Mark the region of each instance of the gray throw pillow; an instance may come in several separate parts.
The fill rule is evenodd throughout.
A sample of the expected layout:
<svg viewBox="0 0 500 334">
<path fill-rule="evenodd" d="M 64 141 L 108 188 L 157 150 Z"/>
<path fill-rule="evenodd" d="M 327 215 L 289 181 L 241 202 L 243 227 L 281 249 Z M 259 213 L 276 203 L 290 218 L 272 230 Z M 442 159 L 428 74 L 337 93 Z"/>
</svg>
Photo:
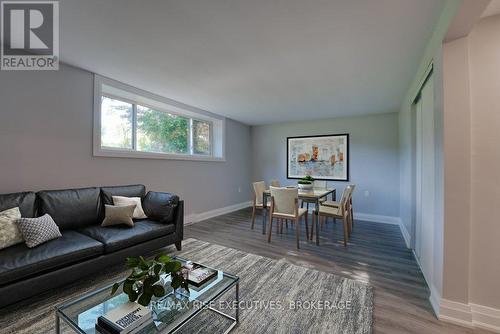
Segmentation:
<svg viewBox="0 0 500 334">
<path fill-rule="evenodd" d="M 21 218 L 17 220 L 18 227 L 21 232 L 26 243 L 27 247 L 32 248 L 37 246 L 45 242 L 58 238 L 62 236 L 58 227 L 52 218 L 48 213 L 42 216 L 37 218 Z"/>
<path fill-rule="evenodd" d="M 105 218 L 100 226 L 106 227 L 104 226 L 121 225 L 123 224 L 132 227 L 135 225 L 132 219 L 136 205 L 132 205 L 124 206 L 119 206 L 105 205 Z"/>
</svg>

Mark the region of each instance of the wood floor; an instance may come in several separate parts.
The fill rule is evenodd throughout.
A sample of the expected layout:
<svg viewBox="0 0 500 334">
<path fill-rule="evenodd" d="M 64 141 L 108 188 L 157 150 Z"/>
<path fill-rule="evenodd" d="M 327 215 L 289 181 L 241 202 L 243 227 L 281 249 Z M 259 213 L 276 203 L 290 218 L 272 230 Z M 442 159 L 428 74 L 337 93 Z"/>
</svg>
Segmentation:
<svg viewBox="0 0 500 334">
<path fill-rule="evenodd" d="M 185 227 L 185 238 L 195 238 L 275 259 L 283 258 L 294 264 L 340 275 L 370 284 L 375 287 L 374 328 L 375 333 L 490 333 L 485 331 L 465 328 L 437 320 L 428 301 L 429 290 L 411 251 L 406 246 L 398 226 L 394 225 L 355 221 L 354 230 L 347 248 L 343 246 L 343 239 L 342 225 L 340 221 L 335 224 L 330 220 L 321 231 L 320 246 L 305 240 L 305 226 L 301 225 L 301 250 L 296 249 L 295 232 L 291 227 L 280 235 L 273 232 L 271 244 L 262 233 L 261 219 L 259 215 L 254 230 L 251 229 L 251 209 L 245 209 L 190 225 Z"/>
</svg>

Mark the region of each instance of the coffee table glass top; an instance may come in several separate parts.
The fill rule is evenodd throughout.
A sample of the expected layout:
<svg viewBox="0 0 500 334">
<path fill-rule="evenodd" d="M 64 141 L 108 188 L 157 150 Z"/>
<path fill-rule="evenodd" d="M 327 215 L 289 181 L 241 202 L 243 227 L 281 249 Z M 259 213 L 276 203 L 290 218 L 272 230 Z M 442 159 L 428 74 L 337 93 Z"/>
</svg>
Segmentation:
<svg viewBox="0 0 500 334">
<path fill-rule="evenodd" d="M 150 306 L 153 310 L 153 317 L 155 321 L 140 333 L 169 333 L 182 326 L 232 287 L 238 283 L 239 277 L 217 270 L 217 276 L 199 287 L 189 285 L 189 292 L 183 289 L 179 289 L 174 292 L 170 285 L 170 276 L 163 277 L 167 293 L 165 297 L 160 298 L 152 302 L 155 306 Z M 70 301 L 56 307 L 56 311 L 77 333 L 86 334 L 96 334 L 95 325 L 98 317 L 124 303 L 128 302 L 128 297 L 122 290 L 122 285 L 115 294 L 111 296 L 112 284 Z M 173 256 L 172 258 L 186 264 L 186 259 Z"/>
</svg>

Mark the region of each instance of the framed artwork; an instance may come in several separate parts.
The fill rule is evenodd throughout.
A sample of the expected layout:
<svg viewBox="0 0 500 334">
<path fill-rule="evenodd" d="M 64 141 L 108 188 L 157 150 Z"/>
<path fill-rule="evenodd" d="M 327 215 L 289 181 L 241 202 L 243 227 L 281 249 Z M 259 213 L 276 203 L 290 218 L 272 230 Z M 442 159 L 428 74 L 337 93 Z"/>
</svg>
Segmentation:
<svg viewBox="0 0 500 334">
<path fill-rule="evenodd" d="M 299 179 L 309 175 L 318 180 L 345 181 L 349 180 L 349 134 L 336 134 L 334 135 L 325 135 L 292 137 L 287 137 L 287 178 L 292 179 Z"/>
</svg>

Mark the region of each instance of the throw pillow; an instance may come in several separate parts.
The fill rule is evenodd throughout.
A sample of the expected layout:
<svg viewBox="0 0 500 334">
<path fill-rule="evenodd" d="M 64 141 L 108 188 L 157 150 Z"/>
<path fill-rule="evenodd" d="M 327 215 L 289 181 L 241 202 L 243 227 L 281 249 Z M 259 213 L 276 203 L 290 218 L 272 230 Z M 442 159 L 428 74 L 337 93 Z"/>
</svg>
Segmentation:
<svg viewBox="0 0 500 334">
<path fill-rule="evenodd" d="M 32 248 L 51 240 L 61 237 L 62 235 L 58 227 L 52 218 L 48 213 L 42 216 L 37 218 L 21 218 L 16 221 L 26 243 L 27 247 Z"/>
<path fill-rule="evenodd" d="M 18 206 L 4 211 L 0 212 L 0 250 L 22 242 L 23 238 L 21 233 L 17 225 L 16 221 L 22 217 Z"/>
<path fill-rule="evenodd" d="M 105 205 L 105 218 L 100 226 L 106 226 L 119 225 L 123 224 L 132 227 L 134 226 L 133 218 L 133 214 L 136 207 L 135 203 L 134 205 L 124 206 L 117 206 Z"/>
<path fill-rule="evenodd" d="M 144 210 L 148 217 L 159 222 L 164 223 L 171 223 L 176 209 L 179 204 L 179 198 L 176 194 L 159 192 L 149 191 L 144 199 Z"/>
<path fill-rule="evenodd" d="M 132 197 L 116 196 L 112 196 L 113 202 L 115 206 L 125 206 L 136 205 L 136 207 L 134 211 L 133 218 L 139 219 L 143 219 L 147 218 L 147 217 L 144 212 L 142 207 L 141 198 L 139 197 Z"/>
</svg>

